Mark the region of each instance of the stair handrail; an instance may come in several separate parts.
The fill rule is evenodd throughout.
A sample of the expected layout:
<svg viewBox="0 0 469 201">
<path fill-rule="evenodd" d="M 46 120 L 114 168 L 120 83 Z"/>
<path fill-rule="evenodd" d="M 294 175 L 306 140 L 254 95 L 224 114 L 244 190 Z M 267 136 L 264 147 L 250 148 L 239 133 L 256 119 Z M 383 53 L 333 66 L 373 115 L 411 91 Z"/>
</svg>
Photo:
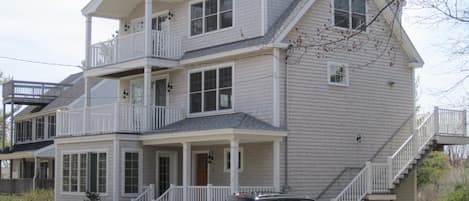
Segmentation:
<svg viewBox="0 0 469 201">
<path fill-rule="evenodd" d="M 334 178 L 324 190 L 317 196 L 315 200 L 319 200 L 332 186 L 336 183 L 338 179 L 344 175 L 347 170 L 354 169 L 361 169 L 364 167 L 347 167 L 345 168 L 340 172 L 338 176 Z"/>
<path fill-rule="evenodd" d="M 169 194 L 176 189 L 177 189 L 177 186 L 176 186 L 172 184 L 171 184 L 169 188 L 155 200 L 152 201 L 169 201 Z M 168 197 L 168 199 L 164 199 L 166 198 Z"/>
<path fill-rule="evenodd" d="M 366 183 L 366 187 L 362 187 L 361 191 L 364 191 L 359 195 L 357 195 L 358 200 L 362 200 L 369 193 L 370 188 L 369 183 L 370 185 L 370 178 L 367 178 L 370 176 L 370 172 L 371 163 L 367 161 L 367 164 L 354 178 L 344 189 L 344 190 L 340 192 L 338 196 L 332 199 L 331 201 L 344 201 L 349 200 L 350 196 L 346 196 L 346 192 L 347 193 L 349 189 L 352 189 L 352 186 L 359 180 L 364 179 L 361 177 L 365 177 L 364 180 L 366 181 L 361 181 Z M 354 189 L 353 190 L 354 194 L 360 190 Z M 351 197 L 355 197 L 356 196 L 351 196 Z"/>
<path fill-rule="evenodd" d="M 154 184 L 150 184 L 149 186 L 145 186 L 143 189 L 143 190 L 144 191 L 135 198 L 130 200 L 133 201 L 152 201 L 154 197 Z"/>
<path fill-rule="evenodd" d="M 400 125 L 400 126 L 385 142 L 371 158 L 369 161 L 374 161 L 376 158 L 381 152 L 394 138 L 402 129 L 411 119 L 412 121 L 415 114 L 413 112 L 404 122 L 404 123 Z"/>
</svg>

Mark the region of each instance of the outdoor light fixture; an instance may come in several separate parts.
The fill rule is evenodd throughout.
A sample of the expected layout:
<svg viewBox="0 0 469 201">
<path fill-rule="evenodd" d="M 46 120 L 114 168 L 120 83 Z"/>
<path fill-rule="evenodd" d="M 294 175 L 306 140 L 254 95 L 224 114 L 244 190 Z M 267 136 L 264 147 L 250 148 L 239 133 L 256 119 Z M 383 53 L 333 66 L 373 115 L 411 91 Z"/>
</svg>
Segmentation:
<svg viewBox="0 0 469 201">
<path fill-rule="evenodd" d="M 168 20 L 170 20 L 174 17 L 174 13 L 171 11 L 169 11 L 168 14 Z"/>
<path fill-rule="evenodd" d="M 130 29 L 130 25 L 128 25 L 127 22 L 124 26 L 124 31 L 126 32 Z"/>
<path fill-rule="evenodd" d="M 362 136 L 360 135 L 359 134 L 356 138 L 357 143 L 360 144 L 362 141 Z"/>
<path fill-rule="evenodd" d="M 214 153 L 213 151 L 210 151 L 208 155 L 208 163 L 211 164 L 214 160 L 214 156 L 215 158 Z"/>
<path fill-rule="evenodd" d="M 125 91 L 127 90 L 125 88 L 123 92 L 122 98 L 125 99 L 129 96 L 129 92 Z"/>
<path fill-rule="evenodd" d="M 169 93 L 170 91 L 171 93 L 172 88 L 173 90 L 173 84 L 172 86 L 171 82 L 168 82 L 167 88 Z"/>
</svg>

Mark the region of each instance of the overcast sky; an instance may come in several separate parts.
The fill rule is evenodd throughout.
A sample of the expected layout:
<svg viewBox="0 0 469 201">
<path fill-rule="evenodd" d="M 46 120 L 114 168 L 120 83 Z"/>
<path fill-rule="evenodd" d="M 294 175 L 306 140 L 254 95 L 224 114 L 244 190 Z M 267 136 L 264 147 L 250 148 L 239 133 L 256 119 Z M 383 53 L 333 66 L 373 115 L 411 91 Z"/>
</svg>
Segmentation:
<svg viewBox="0 0 469 201">
<path fill-rule="evenodd" d="M 4 27 L 0 27 L 0 56 L 3 56 L 65 64 L 80 65 L 84 57 L 85 20 L 80 11 L 90 0 L 16 0 L 2 2 L 0 9 L 0 24 Z M 426 63 L 425 67 L 416 72 L 420 80 L 418 91 L 420 95 L 419 104 L 427 111 L 435 105 L 440 105 L 452 108 L 452 103 L 459 103 L 465 95 L 463 86 L 444 96 L 439 92 L 449 87 L 464 75 L 456 70 L 461 66 L 454 62 L 448 62 L 453 59 L 448 56 L 448 52 L 441 46 L 447 40 L 460 37 L 463 30 L 458 30 L 449 24 L 434 26 L 427 24 L 422 24 L 414 15 L 420 15 L 422 11 L 405 9 L 404 26 Z M 57 82 L 72 73 L 81 72 L 78 68 L 34 64 L 0 59 L 0 69 L 5 74 L 19 80 Z M 117 28 L 117 22 L 108 20 L 94 20 L 93 42 L 109 39 Z"/>
</svg>

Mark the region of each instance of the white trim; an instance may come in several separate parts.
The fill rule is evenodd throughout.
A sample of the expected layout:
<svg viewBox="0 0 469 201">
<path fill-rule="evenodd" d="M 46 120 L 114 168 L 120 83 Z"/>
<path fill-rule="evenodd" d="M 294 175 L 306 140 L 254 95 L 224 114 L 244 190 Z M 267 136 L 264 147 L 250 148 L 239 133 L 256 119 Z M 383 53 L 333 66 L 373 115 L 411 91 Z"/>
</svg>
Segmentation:
<svg viewBox="0 0 469 201">
<path fill-rule="evenodd" d="M 316 1 L 317 0 L 309 0 L 303 7 L 297 15 L 293 18 L 291 22 L 286 22 L 288 23 L 286 27 L 282 30 L 280 32 L 278 36 L 274 39 L 275 43 L 281 43 L 284 38 L 285 40 L 285 38 L 300 20 L 311 7 Z"/>
<path fill-rule="evenodd" d="M 94 12 L 96 12 L 98 7 L 99 7 L 103 0 L 93 0 L 89 2 L 81 11 L 84 16 L 86 16 L 90 15 Z"/>
<path fill-rule="evenodd" d="M 350 69 L 349 70 L 349 65 L 345 63 L 333 62 L 327 62 L 327 76 L 328 84 L 331 85 L 338 86 L 342 86 L 346 87 L 350 86 L 350 77 L 349 73 Z M 345 81 L 346 82 L 342 83 L 331 82 L 330 78 L 332 74 L 331 69 L 332 67 L 336 67 L 338 66 L 344 68 L 345 74 Z"/>
<path fill-rule="evenodd" d="M 109 134 L 105 135 L 90 135 L 86 136 L 68 137 L 63 137 L 55 138 L 55 141 L 54 141 L 56 145 L 61 144 L 79 143 L 92 142 L 112 141 L 112 140 L 116 139 L 128 141 L 139 141 L 139 136 L 135 135 L 115 134 Z"/>
<path fill-rule="evenodd" d="M 268 18 L 267 13 L 267 0 L 261 0 L 261 20 L 262 18 L 261 23 L 261 35 L 265 35 L 266 33 L 267 27 L 266 27 L 268 23 L 267 22 Z"/>
<path fill-rule="evenodd" d="M 177 151 L 156 151 L 155 156 L 155 163 L 156 161 L 155 170 L 155 194 L 158 195 L 164 192 L 159 192 L 159 158 L 162 156 L 166 156 L 170 158 L 170 184 L 174 184 L 177 185 L 178 181 L 179 170 L 178 153 Z"/>
<path fill-rule="evenodd" d="M 224 148 L 223 155 L 223 172 L 226 173 L 230 173 L 230 169 L 228 169 L 227 164 L 227 153 L 231 151 L 231 148 Z M 239 161 L 241 164 L 241 168 L 238 168 L 239 172 L 240 173 L 244 171 L 244 148 L 240 146 L 239 149 L 239 150 L 241 157 L 240 156 Z"/>
<path fill-rule="evenodd" d="M 273 103 L 273 126 L 280 127 L 280 51 L 278 48 L 274 48 L 273 53 Z"/>
<path fill-rule="evenodd" d="M 227 31 L 231 29 L 234 29 L 236 20 L 235 10 L 236 0 L 232 0 L 232 26 L 220 29 L 220 0 L 217 0 L 217 7 L 218 5 L 216 16 L 217 14 L 217 29 L 213 31 L 207 32 L 206 33 L 205 26 L 205 22 L 206 24 L 205 17 L 206 19 L 205 12 L 205 1 L 203 0 L 193 0 L 188 2 L 188 39 L 192 39 L 197 38 L 211 34 Z M 203 1 L 202 12 L 202 18 L 201 16 L 202 22 L 202 33 L 196 35 L 192 35 L 191 24 L 192 20 L 191 15 L 191 7 L 193 4 L 202 3 Z"/>
<path fill-rule="evenodd" d="M 208 116 L 220 114 L 234 113 L 235 109 L 235 95 L 236 97 L 235 90 L 235 62 L 227 62 L 225 63 L 221 63 L 205 67 L 197 68 L 192 69 L 187 71 L 187 89 L 186 93 L 187 95 L 187 115 L 189 118 L 193 117 Z M 227 109 L 221 110 L 219 108 L 219 90 L 220 92 L 219 83 L 219 70 L 222 68 L 231 68 L 232 78 L 232 83 L 231 90 L 232 88 L 231 101 L 231 109 Z M 204 89 L 204 72 L 211 70 L 216 70 L 216 110 L 207 112 L 204 111 L 204 94 L 205 90 Z M 200 72 L 202 76 L 201 79 L 202 83 L 201 84 L 201 112 L 195 113 L 191 113 L 190 109 L 190 75 L 194 73 L 198 73 Z"/>
<path fill-rule="evenodd" d="M 133 98 L 132 93 L 133 95 L 133 89 L 132 85 L 136 83 L 142 84 L 143 87 L 144 82 L 144 78 L 138 76 L 138 78 L 129 80 L 129 88 L 130 86 L 129 93 L 129 100 L 131 104 L 133 102 Z M 162 80 L 166 79 L 166 88 L 170 81 L 170 74 L 166 73 L 167 74 L 154 74 L 152 73 L 151 77 L 152 77 L 151 81 L 152 85 L 154 81 Z M 166 92 L 166 106 L 169 106 L 170 100 L 170 95 L 167 89 Z M 154 105 L 154 102 L 156 100 L 153 100 L 154 96 L 150 98 L 154 101 L 149 105 Z M 153 95 L 153 91 L 151 91 L 151 95 Z"/>
<path fill-rule="evenodd" d="M 192 165 L 191 172 L 191 180 L 193 181 L 189 182 L 193 185 L 196 185 L 197 178 L 197 174 L 196 170 L 197 166 L 196 155 L 199 154 L 207 154 L 208 157 L 210 155 L 210 151 L 208 150 L 198 150 L 196 151 L 192 151 L 191 158 L 192 156 L 191 165 Z M 208 162 L 207 167 L 207 183 L 210 184 L 210 165 Z"/>
<path fill-rule="evenodd" d="M 120 183 L 118 182 L 120 181 L 116 181 L 118 177 L 120 168 L 119 165 L 121 165 L 117 162 L 119 158 L 118 153 L 119 155 L 120 144 L 120 140 L 118 139 L 114 139 L 113 144 L 113 167 L 114 165 L 113 172 L 114 177 L 113 180 L 113 200 L 119 199 L 119 189 L 118 187 Z M 107 185 L 106 188 L 109 188 Z"/>
<path fill-rule="evenodd" d="M 287 49 L 289 45 L 285 43 L 278 43 L 274 44 L 270 43 L 271 44 L 260 45 L 228 51 L 225 51 L 220 53 L 212 54 L 204 56 L 198 57 L 182 60 L 180 61 L 180 65 L 189 65 L 204 62 L 206 62 L 210 60 L 214 60 L 238 55 L 243 54 L 247 54 L 263 50 L 268 50 L 274 48 L 280 48 Z"/>
<path fill-rule="evenodd" d="M 120 160 L 120 177 L 121 191 L 120 195 L 123 197 L 136 197 L 141 191 L 142 193 L 143 181 L 143 150 L 140 148 L 122 148 L 120 152 L 121 155 Z M 125 193 L 125 154 L 127 153 L 137 153 L 138 155 L 138 166 L 139 164 L 138 171 L 138 192 L 136 193 Z"/>
</svg>

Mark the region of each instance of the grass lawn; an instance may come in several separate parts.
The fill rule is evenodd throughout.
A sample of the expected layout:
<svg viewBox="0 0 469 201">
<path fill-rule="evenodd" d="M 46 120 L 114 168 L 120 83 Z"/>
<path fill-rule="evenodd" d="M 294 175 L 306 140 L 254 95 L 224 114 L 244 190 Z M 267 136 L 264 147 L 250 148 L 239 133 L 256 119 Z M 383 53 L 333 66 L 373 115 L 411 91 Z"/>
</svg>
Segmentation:
<svg viewBox="0 0 469 201">
<path fill-rule="evenodd" d="M 16 196 L 18 195 L 0 195 L 0 201 L 54 201 L 54 192 L 49 190 L 50 191 L 43 190 L 39 190 L 37 191 L 32 192 L 28 193 L 26 193 Z"/>
</svg>

